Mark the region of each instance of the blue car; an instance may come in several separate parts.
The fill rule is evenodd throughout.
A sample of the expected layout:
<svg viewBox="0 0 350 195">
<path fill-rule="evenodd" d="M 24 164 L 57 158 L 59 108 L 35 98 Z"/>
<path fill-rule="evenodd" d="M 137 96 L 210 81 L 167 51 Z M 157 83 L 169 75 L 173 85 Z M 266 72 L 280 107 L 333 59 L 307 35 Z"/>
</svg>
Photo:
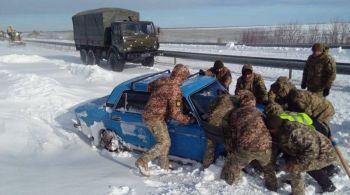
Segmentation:
<svg viewBox="0 0 350 195">
<path fill-rule="evenodd" d="M 115 87 L 110 95 L 87 102 L 75 108 L 77 120 L 74 126 L 78 128 L 85 134 L 93 140 L 93 145 L 107 147 L 104 143 L 104 134 L 113 135 L 113 144 L 117 147 L 124 146 L 132 149 L 145 150 L 150 148 L 155 144 L 155 140 L 152 134 L 143 123 L 142 112 L 150 96 L 148 89 L 148 85 L 153 81 L 161 77 L 170 76 L 170 70 L 141 76 L 125 82 Z M 191 124 L 181 124 L 171 119 L 167 121 L 171 141 L 170 156 L 198 161 L 202 161 L 206 147 L 206 132 L 203 127 L 204 122 L 208 112 L 208 107 L 221 93 L 227 93 L 226 89 L 213 77 L 205 76 L 194 74 L 189 77 L 181 86 L 181 90 L 183 94 L 183 106 L 182 110 L 184 114 L 190 114 L 194 116 L 197 121 Z M 219 146 L 216 152 L 218 156 L 223 152 L 223 147 Z"/>
</svg>

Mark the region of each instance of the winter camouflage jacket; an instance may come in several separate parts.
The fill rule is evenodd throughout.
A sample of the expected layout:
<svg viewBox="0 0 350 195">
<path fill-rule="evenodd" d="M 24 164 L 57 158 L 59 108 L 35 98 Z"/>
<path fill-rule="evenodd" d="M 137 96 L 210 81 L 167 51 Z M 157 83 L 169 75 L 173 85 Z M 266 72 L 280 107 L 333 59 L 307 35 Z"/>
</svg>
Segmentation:
<svg viewBox="0 0 350 195">
<path fill-rule="evenodd" d="M 262 77 L 261 76 L 261 75 L 254 73 L 252 73 L 252 80 L 250 81 L 245 81 L 242 76 L 238 78 L 235 91 L 236 96 L 240 90 L 248 90 L 252 92 L 256 98 L 257 102 L 258 103 L 262 104 L 266 103 L 268 99 L 266 87 Z"/>
<path fill-rule="evenodd" d="M 289 95 L 288 108 L 289 111 L 302 112 L 304 112 L 314 119 L 315 119 L 321 122 L 324 122 L 328 124 L 333 116 L 334 116 L 335 112 L 333 105 L 328 100 L 323 97 L 318 96 L 308 91 L 296 90 L 292 90 Z"/>
<path fill-rule="evenodd" d="M 306 84 L 307 89 L 312 92 L 318 92 L 322 91 L 326 88 L 330 89 L 336 77 L 336 63 L 333 57 L 325 50 L 321 55 L 322 56 L 315 57 L 312 55 L 310 55 L 304 67 L 304 69 L 302 83 Z"/>
<path fill-rule="evenodd" d="M 169 117 L 170 117 L 182 123 L 188 123 L 191 118 L 181 113 L 182 101 L 182 94 L 180 86 L 186 79 L 189 75 L 188 69 L 183 65 L 176 65 L 170 77 L 163 77 L 154 81 L 149 85 L 149 89 L 151 93 L 151 96 L 144 109 L 143 117 L 145 121 L 159 121 L 157 120 L 165 121 Z"/>
<path fill-rule="evenodd" d="M 232 142 L 231 135 L 228 122 L 229 122 L 229 118 L 233 110 L 238 107 L 238 98 L 229 94 L 225 94 L 221 96 L 209 106 L 209 112 L 208 123 L 211 125 L 222 128 L 223 132 L 225 149 L 228 153 L 232 151 Z"/>
<path fill-rule="evenodd" d="M 256 107 L 256 101 L 254 96 L 251 92 L 246 90 L 242 90 L 238 96 L 241 102 L 239 108 L 235 109 L 232 113 L 230 117 L 229 125 L 231 132 L 235 149 L 241 148 L 241 149 L 253 151 L 260 151 L 268 149 L 271 149 L 272 143 L 271 135 L 264 122 L 263 115 Z"/>
<path fill-rule="evenodd" d="M 284 121 L 280 128 L 280 132 L 277 138 L 279 146 L 286 154 L 292 158 L 286 159 L 296 163 L 302 167 L 307 167 L 311 161 L 315 160 L 320 161 L 328 161 L 329 158 L 334 157 L 335 152 L 333 147 L 329 139 L 320 133 L 313 129 L 305 125 L 301 124 L 297 122 Z"/>
<path fill-rule="evenodd" d="M 270 90 L 268 94 L 268 104 L 272 103 L 276 103 L 282 106 L 283 109 L 287 109 L 288 107 L 288 97 L 291 90 L 296 89 L 295 85 L 286 77 L 280 77 L 271 85 Z"/>
<path fill-rule="evenodd" d="M 230 70 L 226 67 L 223 67 L 221 71 L 217 72 L 214 68 L 211 68 L 206 71 L 205 70 L 205 75 L 210 76 L 215 76 L 220 83 L 227 89 L 229 89 L 229 87 L 232 81 L 232 78 Z"/>
</svg>

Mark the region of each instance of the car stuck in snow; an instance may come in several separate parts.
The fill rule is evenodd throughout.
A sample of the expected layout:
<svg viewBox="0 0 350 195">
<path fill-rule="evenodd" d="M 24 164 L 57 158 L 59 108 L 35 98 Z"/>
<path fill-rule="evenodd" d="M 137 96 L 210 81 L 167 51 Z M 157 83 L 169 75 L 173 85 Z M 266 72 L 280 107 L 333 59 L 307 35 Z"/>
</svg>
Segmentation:
<svg viewBox="0 0 350 195">
<path fill-rule="evenodd" d="M 153 81 L 161 77 L 170 76 L 170 71 L 168 70 L 162 72 L 150 74 L 138 77 L 125 82 L 115 87 L 110 95 L 84 103 L 75 108 L 77 119 L 75 127 L 79 128 L 82 132 L 93 140 L 93 144 L 97 146 L 103 147 L 111 151 L 116 151 L 126 147 L 132 149 L 145 150 L 150 148 L 155 144 L 155 140 L 152 134 L 144 124 L 142 115 L 144 107 L 149 99 L 148 85 Z M 171 142 L 170 155 L 184 159 L 188 159 L 198 161 L 202 161 L 206 146 L 206 137 L 208 133 L 205 129 L 205 122 L 210 104 L 222 93 L 228 93 L 224 87 L 213 77 L 205 76 L 195 74 L 188 77 L 188 78 L 181 87 L 183 98 L 182 113 L 192 115 L 196 118 L 196 122 L 185 125 L 170 119 L 167 121 Z M 223 147 L 222 145 L 217 148 L 216 154 L 219 155 L 223 153 Z"/>
</svg>

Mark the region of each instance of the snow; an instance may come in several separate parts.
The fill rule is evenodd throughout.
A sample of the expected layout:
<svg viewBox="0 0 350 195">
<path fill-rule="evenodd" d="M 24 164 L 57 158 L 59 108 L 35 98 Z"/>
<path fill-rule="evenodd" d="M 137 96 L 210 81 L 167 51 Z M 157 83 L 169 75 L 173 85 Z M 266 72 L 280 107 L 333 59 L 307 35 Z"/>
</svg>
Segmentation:
<svg viewBox="0 0 350 195">
<path fill-rule="evenodd" d="M 172 68 L 172 59 L 158 56 L 156 65 L 151 68 L 142 67 L 135 64 L 127 64 L 123 73 L 112 72 L 106 66 L 86 66 L 81 64 L 78 52 L 57 50 L 40 47 L 30 44 L 24 47 L 8 47 L 8 42 L 0 42 L 0 157 L 0 194 L 124 194 L 272 194 L 263 186 L 263 180 L 243 173 L 241 181 L 237 185 L 229 186 L 224 181 L 219 179 L 223 159 L 218 159 L 216 163 L 203 172 L 199 171 L 200 163 L 182 165 L 172 161 L 173 170 L 169 171 L 161 170 L 156 162 L 150 163 L 151 176 L 147 178 L 141 176 L 133 164 L 140 154 L 131 152 L 113 153 L 97 149 L 83 133 L 73 127 L 73 122 L 75 115 L 72 110 L 77 105 L 83 102 L 109 94 L 115 85 L 134 77 L 144 74 Z M 350 89 L 349 76 L 339 74 L 328 99 L 333 103 L 337 113 L 331 123 L 333 132 L 346 159 L 350 160 L 349 136 L 350 120 Z M 288 70 L 269 68 L 254 67 L 256 72 L 263 74 L 267 87 L 276 79 L 277 75 L 288 76 Z M 333 194 L 350 194 L 349 180 L 342 171 L 339 176 L 332 178 L 338 190 Z M 212 62 L 207 62 L 177 59 L 178 63 L 188 64 L 192 73 L 212 66 Z M 306 177 L 307 182 L 306 194 L 313 194 L 320 189 L 310 177 Z M 242 65 L 226 64 L 233 71 L 234 81 L 239 75 Z M 293 51 L 296 56 L 303 56 L 305 51 L 292 48 L 280 48 L 275 51 Z M 267 54 L 276 50 L 248 48 L 261 56 Z M 290 186 L 281 183 L 278 193 L 287 195 L 290 191 Z M 301 76 L 301 71 L 293 71 L 293 82 L 299 86 Z M 177 46 L 186 51 L 196 51 L 196 48 L 189 46 Z M 345 59 L 349 51 L 344 49 L 338 52 Z M 230 87 L 232 93 L 236 83 L 235 80 Z M 227 51 L 239 47 L 232 44 Z M 100 128 L 102 124 L 96 123 L 92 126 Z M 282 172 L 278 175 L 281 179 L 286 174 Z M 215 51 L 211 46 L 208 50 Z M 87 113 L 80 113 L 83 117 Z M 242 53 L 249 52 L 243 49 Z"/>
</svg>

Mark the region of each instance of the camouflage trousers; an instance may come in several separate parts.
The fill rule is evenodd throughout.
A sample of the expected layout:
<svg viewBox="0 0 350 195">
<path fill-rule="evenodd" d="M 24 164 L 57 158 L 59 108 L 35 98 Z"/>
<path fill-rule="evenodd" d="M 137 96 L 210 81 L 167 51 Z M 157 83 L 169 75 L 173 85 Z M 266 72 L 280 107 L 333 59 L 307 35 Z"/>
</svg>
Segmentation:
<svg viewBox="0 0 350 195">
<path fill-rule="evenodd" d="M 260 151 L 253 151 L 238 149 L 234 152 L 228 154 L 223 168 L 221 174 L 221 178 L 225 180 L 228 184 L 232 185 L 233 183 L 237 183 L 240 178 L 240 173 L 241 169 L 245 167 L 254 160 L 255 160 L 262 166 L 262 170 L 264 174 L 264 178 L 266 187 L 270 190 L 277 191 L 277 181 L 272 160 L 272 153 L 271 149 Z"/>
<path fill-rule="evenodd" d="M 338 159 L 335 153 L 335 151 L 332 155 L 328 155 L 327 158 L 323 159 L 317 159 L 313 160 L 306 165 L 305 165 L 299 170 L 294 172 L 290 172 L 290 173 L 292 192 L 293 195 L 303 195 L 305 194 L 304 187 L 305 189 L 304 182 L 304 177 L 303 172 L 306 172 L 315 170 L 319 170 L 332 164 L 333 164 L 337 163 Z"/>
<path fill-rule="evenodd" d="M 208 168 L 214 161 L 215 153 L 216 143 L 211 140 L 212 139 L 207 139 L 207 147 L 204 155 L 203 162 L 203 168 Z"/>
<path fill-rule="evenodd" d="M 159 157 L 159 161 L 161 169 L 168 169 L 169 167 L 169 162 L 168 155 L 171 143 L 171 142 L 168 130 L 166 125 L 164 121 L 152 121 L 150 122 L 145 122 L 147 126 L 153 135 L 156 141 L 156 144 L 149 150 L 144 153 L 140 158 L 143 162 L 147 163 L 153 160 L 158 157 Z"/>
</svg>

